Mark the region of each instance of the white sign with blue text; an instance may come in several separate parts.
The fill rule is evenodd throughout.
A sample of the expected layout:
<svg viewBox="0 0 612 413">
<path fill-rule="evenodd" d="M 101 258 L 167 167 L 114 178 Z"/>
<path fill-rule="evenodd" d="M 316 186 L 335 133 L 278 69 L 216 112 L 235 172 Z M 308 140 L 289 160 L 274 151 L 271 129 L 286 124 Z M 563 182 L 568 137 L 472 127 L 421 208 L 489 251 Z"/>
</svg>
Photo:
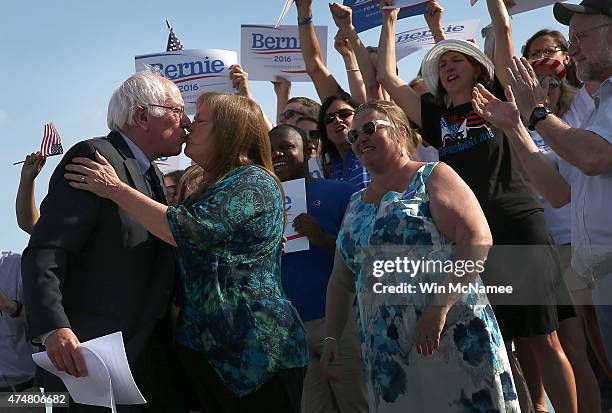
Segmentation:
<svg viewBox="0 0 612 413">
<path fill-rule="evenodd" d="M 303 213 L 307 213 L 305 182 L 304 178 L 282 182 L 285 195 L 285 210 L 287 218 L 287 223 L 283 235 L 288 239 L 285 249 L 285 253 L 307 250 L 309 250 L 309 241 L 305 236 L 296 232 L 293 228 L 293 222 L 296 217 Z"/>
<path fill-rule="evenodd" d="M 270 81 L 275 80 L 276 76 L 281 76 L 292 82 L 311 82 L 311 78 L 307 75 L 299 39 L 298 26 L 284 25 L 278 27 L 257 25 L 241 25 L 241 65 L 249 75 L 249 80 Z M 319 41 L 324 63 L 326 63 L 327 39 L 327 26 L 314 26 Z"/>
<path fill-rule="evenodd" d="M 431 49 L 435 44 L 431 31 L 426 27 L 422 27 L 409 30 L 396 34 L 396 60 L 398 61 L 407 56 L 421 49 Z M 444 33 L 448 39 L 460 39 L 465 40 L 472 39 L 476 39 L 480 20 L 467 20 L 446 24 L 443 28 Z"/>
<path fill-rule="evenodd" d="M 185 112 L 191 115 L 195 113 L 195 104 L 198 96 L 205 92 L 236 93 L 229 76 L 229 66 L 237 63 L 237 53 L 233 51 L 214 49 L 199 49 L 195 50 L 182 50 L 135 56 L 136 71 L 144 70 L 147 65 L 157 70 L 177 85 L 181 92 L 185 105 Z"/>
</svg>

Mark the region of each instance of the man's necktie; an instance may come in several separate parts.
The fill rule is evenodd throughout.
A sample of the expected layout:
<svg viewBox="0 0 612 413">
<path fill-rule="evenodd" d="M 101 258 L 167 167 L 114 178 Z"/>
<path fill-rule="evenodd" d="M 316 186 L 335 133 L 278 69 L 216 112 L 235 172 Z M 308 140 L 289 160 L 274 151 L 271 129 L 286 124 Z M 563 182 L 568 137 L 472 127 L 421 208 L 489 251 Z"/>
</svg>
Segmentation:
<svg viewBox="0 0 612 413">
<path fill-rule="evenodd" d="M 157 177 L 153 164 L 152 163 L 150 167 L 147 171 L 145 175 L 150 185 L 152 194 L 152 198 L 158 202 L 164 204 L 168 204 L 165 196 L 164 191 Z"/>
</svg>

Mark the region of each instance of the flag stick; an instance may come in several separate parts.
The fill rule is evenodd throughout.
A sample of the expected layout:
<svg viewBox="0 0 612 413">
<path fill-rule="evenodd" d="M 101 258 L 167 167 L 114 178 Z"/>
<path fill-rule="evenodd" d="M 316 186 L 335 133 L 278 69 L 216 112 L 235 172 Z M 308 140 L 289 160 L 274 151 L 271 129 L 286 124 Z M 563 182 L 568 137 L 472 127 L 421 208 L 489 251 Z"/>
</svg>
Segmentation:
<svg viewBox="0 0 612 413">
<path fill-rule="evenodd" d="M 25 160 L 24 160 L 17 162 L 13 163 L 13 165 L 17 165 L 20 164 L 25 163 Z"/>
<path fill-rule="evenodd" d="M 168 27 L 169 30 L 172 31 L 172 26 L 169 20 L 167 19 L 166 18 L 166 23 Z"/>
</svg>

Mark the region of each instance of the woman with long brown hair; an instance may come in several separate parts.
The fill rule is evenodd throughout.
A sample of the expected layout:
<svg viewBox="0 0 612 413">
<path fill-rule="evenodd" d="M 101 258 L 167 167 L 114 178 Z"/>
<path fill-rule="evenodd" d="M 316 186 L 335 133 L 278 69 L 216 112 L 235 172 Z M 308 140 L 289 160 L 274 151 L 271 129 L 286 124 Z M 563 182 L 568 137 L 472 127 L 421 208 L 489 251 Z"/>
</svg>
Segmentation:
<svg viewBox="0 0 612 413">
<path fill-rule="evenodd" d="M 97 162 L 84 158 L 75 158 L 67 168 L 66 178 L 72 180 L 71 185 L 110 199 L 163 241 L 177 247 L 183 297 L 176 332 L 180 356 L 190 375 L 203 405 L 215 412 L 263 411 L 268 412 L 299 412 L 303 379 L 308 358 L 304 329 L 295 309 L 282 291 L 280 283 L 281 241 L 284 225 L 283 197 L 282 187 L 273 172 L 270 144 L 262 111 L 255 102 L 245 97 L 206 92 L 198 98 L 196 114 L 187 137 L 185 153 L 204 170 L 202 183 L 182 205 L 168 208 L 120 182 L 113 169 L 102 156 L 97 155 Z"/>
</svg>

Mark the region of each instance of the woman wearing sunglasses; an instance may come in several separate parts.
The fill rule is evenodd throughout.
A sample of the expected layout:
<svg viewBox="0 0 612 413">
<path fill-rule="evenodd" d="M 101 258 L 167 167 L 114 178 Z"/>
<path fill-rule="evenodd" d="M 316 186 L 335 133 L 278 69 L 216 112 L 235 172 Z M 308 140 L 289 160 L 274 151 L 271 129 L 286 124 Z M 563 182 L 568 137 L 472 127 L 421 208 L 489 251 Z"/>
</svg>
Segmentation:
<svg viewBox="0 0 612 413">
<path fill-rule="evenodd" d="M 327 291 L 325 339 L 321 366 L 329 377 L 335 377 L 335 365 L 341 358 L 337 343 L 356 295 L 363 358 L 367 381 L 370 413 L 409 411 L 447 413 L 465 411 L 519 412 L 510 367 L 498 326 L 486 297 L 469 294 L 424 294 L 420 288 L 437 280 L 442 285 L 458 282 L 467 285 L 481 282 L 477 272 L 473 271 L 459 278 L 451 271 L 436 279 L 430 270 L 408 273 L 401 270 L 389 270 L 383 275 L 375 273 L 377 261 L 396 261 L 397 253 L 413 263 L 425 258 L 442 261 L 460 258 L 477 262 L 484 259 L 492 240 L 485 216 L 473 192 L 451 168 L 442 163 L 424 163 L 411 160 L 421 138 L 411 129 L 404 111 L 391 102 L 379 101 L 361 105 L 354 116 L 353 129 L 347 135 L 353 151 L 372 176 L 370 186 L 352 195 L 337 241 L 336 258 Z M 398 294 L 382 288 L 403 285 L 414 287 Z"/>
<path fill-rule="evenodd" d="M 322 144 L 321 156 L 324 164 L 325 177 L 329 179 L 345 181 L 353 185 L 356 191 L 367 187 L 370 181 L 370 177 L 366 169 L 352 150 L 350 144 L 347 139 L 347 135 L 352 126 L 353 117 L 357 104 L 346 92 L 326 98 L 322 105 L 318 120 L 318 126 Z"/>
</svg>

